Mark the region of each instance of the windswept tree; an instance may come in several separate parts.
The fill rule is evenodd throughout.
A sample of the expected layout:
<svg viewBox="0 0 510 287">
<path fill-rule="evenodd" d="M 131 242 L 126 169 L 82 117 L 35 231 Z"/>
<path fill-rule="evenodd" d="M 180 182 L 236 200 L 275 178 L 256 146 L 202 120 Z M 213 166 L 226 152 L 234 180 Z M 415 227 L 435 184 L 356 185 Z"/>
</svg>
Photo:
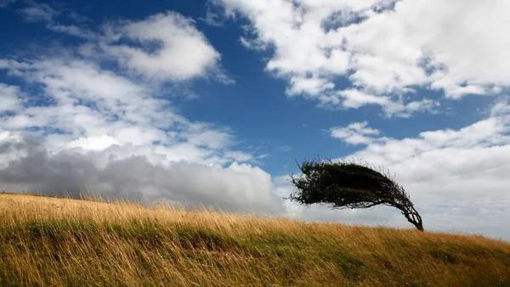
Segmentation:
<svg viewBox="0 0 510 287">
<path fill-rule="evenodd" d="M 369 208 L 380 205 L 392 206 L 400 210 L 407 220 L 415 226 L 418 230 L 423 231 L 422 219 L 402 186 L 393 181 L 387 172 L 380 172 L 372 168 L 365 164 L 359 164 L 351 162 L 311 161 L 306 161 L 299 166 L 303 175 L 296 177 L 292 176 L 292 182 L 298 190 L 290 195 L 291 200 L 307 205 L 318 203 L 326 204 L 330 205 L 334 208 Z"/>
</svg>

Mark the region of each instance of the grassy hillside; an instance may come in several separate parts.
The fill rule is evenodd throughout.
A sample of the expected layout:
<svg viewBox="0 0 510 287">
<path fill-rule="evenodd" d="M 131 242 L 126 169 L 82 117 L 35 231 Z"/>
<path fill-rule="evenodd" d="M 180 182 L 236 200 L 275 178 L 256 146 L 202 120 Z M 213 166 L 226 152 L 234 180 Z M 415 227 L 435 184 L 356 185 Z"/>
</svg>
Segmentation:
<svg viewBox="0 0 510 287">
<path fill-rule="evenodd" d="M 0 194 L 0 286 L 41 286 L 45 285 L 66 286 L 265 286 L 510 286 L 510 244 L 473 236 L 461 236 L 382 228 L 351 227 L 334 224 L 314 224 L 282 220 L 268 220 L 207 212 L 190 212 L 162 207 L 150 209 L 131 204 L 111 204 L 96 202 L 20 195 Z"/>
</svg>

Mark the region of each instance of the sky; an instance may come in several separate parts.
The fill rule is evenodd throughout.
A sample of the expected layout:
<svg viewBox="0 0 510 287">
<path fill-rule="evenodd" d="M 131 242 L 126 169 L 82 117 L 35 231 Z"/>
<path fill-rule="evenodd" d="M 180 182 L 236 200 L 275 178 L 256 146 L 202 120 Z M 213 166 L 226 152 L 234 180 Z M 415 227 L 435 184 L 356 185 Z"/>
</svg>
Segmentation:
<svg viewBox="0 0 510 287">
<path fill-rule="evenodd" d="M 128 199 L 150 204 L 162 201 L 178 205 L 207 207 L 264 216 L 404 228 L 412 228 L 397 209 L 382 206 L 367 210 L 333 210 L 327 206 L 301 206 L 285 199 L 294 190 L 288 177 L 299 174 L 298 163 L 312 159 L 356 160 L 389 170 L 396 181 L 403 185 L 423 218 L 425 230 L 482 235 L 510 241 L 510 33 L 510 2 L 505 0 L 482 1 L 470 0 L 296 0 L 118 1 L 56 1 L 0 0 L 0 190 L 74 196 L 93 191 L 105 197 Z"/>
</svg>

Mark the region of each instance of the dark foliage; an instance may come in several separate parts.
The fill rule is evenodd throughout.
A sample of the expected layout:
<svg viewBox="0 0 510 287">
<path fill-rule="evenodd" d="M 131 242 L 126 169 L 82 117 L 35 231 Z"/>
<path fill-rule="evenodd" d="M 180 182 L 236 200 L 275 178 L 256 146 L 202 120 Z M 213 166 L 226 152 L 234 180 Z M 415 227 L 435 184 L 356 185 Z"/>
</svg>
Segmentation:
<svg viewBox="0 0 510 287">
<path fill-rule="evenodd" d="M 317 203 L 330 204 L 334 208 L 368 208 L 379 205 L 393 206 L 399 209 L 409 222 L 416 226 L 417 229 L 423 231 L 422 221 L 421 217 L 414 207 L 403 187 L 396 183 L 389 176 L 371 168 L 366 165 L 349 162 L 315 161 L 307 161 L 300 165 L 302 176 L 298 177 L 292 177 L 292 182 L 298 189 L 295 193 L 291 194 L 290 199 L 306 205 Z"/>
</svg>

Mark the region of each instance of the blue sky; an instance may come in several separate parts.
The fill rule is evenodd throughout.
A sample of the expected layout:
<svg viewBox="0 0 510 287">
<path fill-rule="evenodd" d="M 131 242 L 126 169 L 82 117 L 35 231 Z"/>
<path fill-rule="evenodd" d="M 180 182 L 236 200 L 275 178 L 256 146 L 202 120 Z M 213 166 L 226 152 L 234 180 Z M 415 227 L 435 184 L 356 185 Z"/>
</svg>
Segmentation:
<svg viewBox="0 0 510 287">
<path fill-rule="evenodd" d="M 8 190 L 77 195 L 87 189 L 150 203 L 163 200 L 178 204 L 206 205 L 234 211 L 251 212 L 311 220 L 407 227 L 404 217 L 390 208 L 332 211 L 323 206 L 301 207 L 282 199 L 292 191 L 287 177 L 298 172 L 296 162 L 312 158 L 360 159 L 389 168 L 408 191 L 424 218 L 426 229 L 480 234 L 510 239 L 510 227 L 504 219 L 510 215 L 508 180 L 510 153 L 508 86 L 510 77 L 508 19 L 509 5 L 503 0 L 491 5 L 470 1 L 340 1 L 235 1 L 231 0 L 142 2 L 138 1 L 44 1 L 0 0 L 0 180 L 1 188 Z"/>
</svg>

